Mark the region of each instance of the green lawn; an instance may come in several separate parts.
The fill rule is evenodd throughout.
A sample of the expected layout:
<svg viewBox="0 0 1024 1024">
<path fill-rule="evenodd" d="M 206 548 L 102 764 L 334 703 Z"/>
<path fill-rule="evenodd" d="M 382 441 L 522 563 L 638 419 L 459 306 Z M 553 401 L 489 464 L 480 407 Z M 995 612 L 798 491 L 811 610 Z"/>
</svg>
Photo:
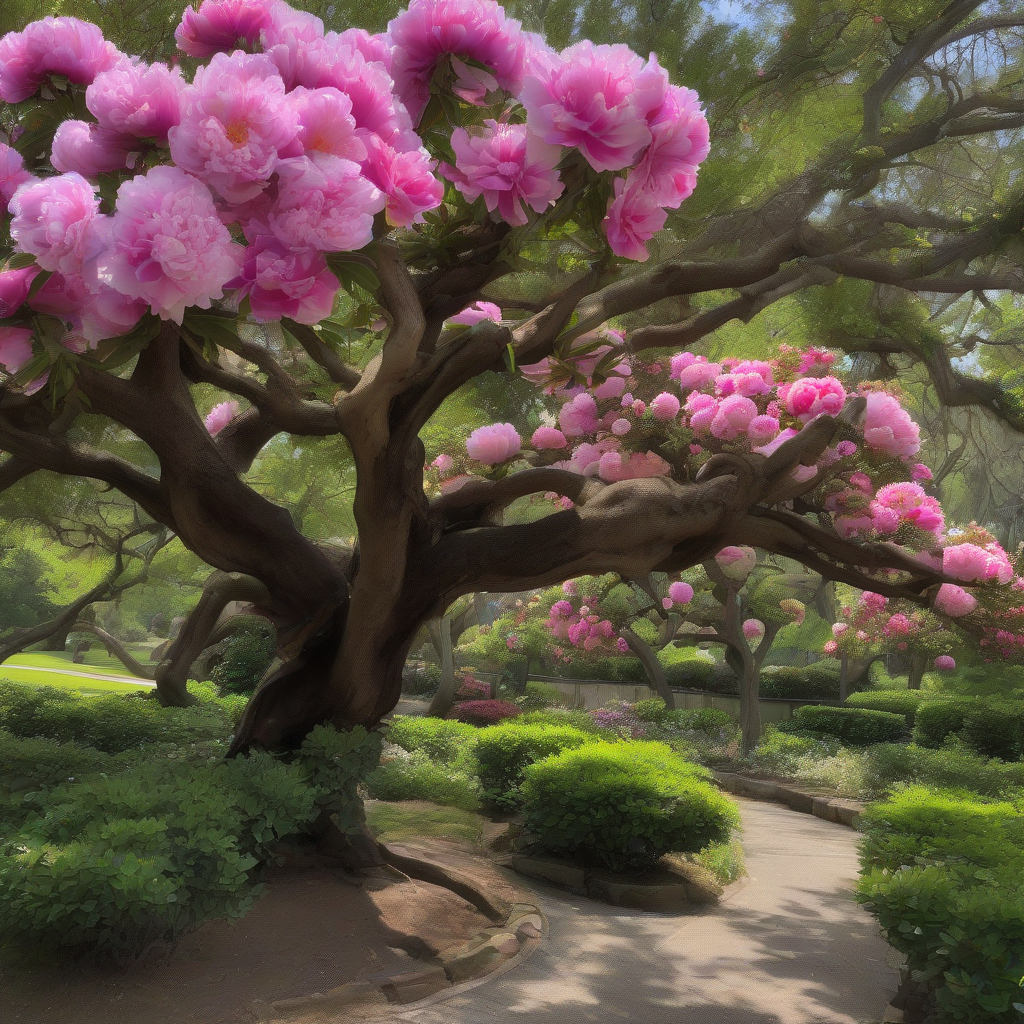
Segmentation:
<svg viewBox="0 0 1024 1024">
<path fill-rule="evenodd" d="M 102 649 L 87 652 L 85 664 L 73 664 L 71 653 L 55 652 L 26 653 L 17 655 L 0 666 L 0 678 L 28 685 L 64 687 L 79 690 L 84 696 L 97 695 L 103 693 L 127 693 L 140 689 L 139 685 L 112 679 L 102 679 L 71 675 L 68 672 L 93 672 L 103 675 L 131 676 L 128 670 L 117 660 L 110 657 Z M 146 657 L 146 652 L 138 652 L 136 656 Z M 29 666 L 22 669 L 16 666 Z"/>
<path fill-rule="evenodd" d="M 474 842 L 478 842 L 484 819 L 478 814 L 456 808 L 437 805 L 423 801 L 388 802 L 369 800 L 365 804 L 367 825 L 372 834 L 381 842 L 394 842 L 427 837 L 458 839 Z"/>
</svg>

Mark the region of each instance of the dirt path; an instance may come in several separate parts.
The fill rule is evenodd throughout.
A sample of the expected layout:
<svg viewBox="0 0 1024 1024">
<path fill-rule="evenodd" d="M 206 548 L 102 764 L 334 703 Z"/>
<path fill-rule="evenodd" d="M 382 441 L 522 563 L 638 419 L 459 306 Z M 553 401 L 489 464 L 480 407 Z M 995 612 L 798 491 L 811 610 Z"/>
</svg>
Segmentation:
<svg viewBox="0 0 1024 1024">
<path fill-rule="evenodd" d="M 625 1021 L 640 1024 L 857 1024 L 879 1020 L 899 981 L 893 955 L 870 916 L 850 896 L 857 872 L 855 831 L 773 804 L 740 799 L 749 877 L 713 911 L 699 916 L 667 917 L 613 908 L 539 884 L 531 885 L 550 920 L 550 937 L 525 964 L 502 977 L 432 1006 L 395 1013 L 389 1020 L 421 1024 L 569 1024 Z"/>
</svg>

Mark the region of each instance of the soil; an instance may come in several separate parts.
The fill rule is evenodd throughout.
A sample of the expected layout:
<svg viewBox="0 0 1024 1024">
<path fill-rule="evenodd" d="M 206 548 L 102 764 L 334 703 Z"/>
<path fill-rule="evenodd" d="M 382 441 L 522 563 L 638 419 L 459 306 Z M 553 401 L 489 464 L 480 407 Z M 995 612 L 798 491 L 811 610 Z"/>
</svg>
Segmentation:
<svg viewBox="0 0 1024 1024">
<path fill-rule="evenodd" d="M 130 968 L 79 962 L 4 965 L 0 994 L 4 1024 L 99 1024 L 251 1024 L 258 1019 L 254 1004 L 320 992 L 373 975 L 413 971 L 425 966 L 410 954 L 428 957 L 446 947 L 460 944 L 491 923 L 473 906 L 447 889 L 410 879 L 391 868 L 372 869 L 356 880 L 321 858 L 306 858 L 301 866 L 288 866 L 268 872 L 266 890 L 246 916 L 235 922 L 211 921 L 181 940 L 172 950 L 156 949 Z"/>
</svg>

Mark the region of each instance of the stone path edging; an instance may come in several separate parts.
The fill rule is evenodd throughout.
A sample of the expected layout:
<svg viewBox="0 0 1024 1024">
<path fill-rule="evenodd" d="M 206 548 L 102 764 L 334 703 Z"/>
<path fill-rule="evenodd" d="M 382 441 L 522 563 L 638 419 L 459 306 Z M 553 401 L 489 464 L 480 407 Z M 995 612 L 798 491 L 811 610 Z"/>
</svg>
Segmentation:
<svg viewBox="0 0 1024 1024">
<path fill-rule="evenodd" d="M 501 892 L 485 883 L 473 869 L 473 858 L 449 850 L 440 855 L 416 846 L 377 844 L 387 863 L 410 877 L 448 888 L 478 908 L 483 914 L 495 922 L 459 946 L 441 953 L 438 962 L 410 972 L 373 976 L 320 993 L 271 1002 L 263 1019 L 272 1023 L 314 1018 L 321 1022 L 327 1013 L 356 1011 L 371 1014 L 398 1003 L 411 1009 L 428 1005 L 474 987 L 509 970 L 528 958 L 548 933 L 548 919 L 528 894 L 507 883 Z"/>
<path fill-rule="evenodd" d="M 865 805 L 863 801 L 841 798 L 817 796 L 795 788 L 734 773 L 713 771 L 715 781 L 726 791 L 751 798 L 781 802 L 797 812 L 812 814 L 824 820 L 854 828 Z"/>
</svg>

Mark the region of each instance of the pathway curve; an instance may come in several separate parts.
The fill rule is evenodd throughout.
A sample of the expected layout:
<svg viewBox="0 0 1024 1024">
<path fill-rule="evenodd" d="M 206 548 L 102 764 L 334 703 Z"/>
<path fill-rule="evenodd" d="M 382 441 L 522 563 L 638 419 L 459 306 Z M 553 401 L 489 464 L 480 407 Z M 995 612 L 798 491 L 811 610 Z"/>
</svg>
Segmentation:
<svg viewBox="0 0 1024 1024">
<path fill-rule="evenodd" d="M 852 900 L 852 888 L 858 872 L 855 831 L 772 803 L 740 799 L 749 876 L 712 912 L 692 916 L 670 917 L 613 908 L 523 878 L 520 882 L 535 891 L 550 921 L 550 936 L 524 964 L 498 978 L 443 1001 L 390 1015 L 388 1021 L 424 1024 L 564 1024 L 631 1022 L 638 1024 L 856 1024 L 879 1021 L 898 984 L 897 962 L 870 915 Z"/>
<path fill-rule="evenodd" d="M 152 688 L 157 685 L 154 681 L 131 676 L 124 676 L 103 674 L 96 672 L 84 672 L 40 666 L 19 665 L 15 663 L 5 662 L 0 668 L 0 676 L 4 668 L 15 669 L 22 671 L 34 671 L 107 681 L 131 683 Z"/>
</svg>

